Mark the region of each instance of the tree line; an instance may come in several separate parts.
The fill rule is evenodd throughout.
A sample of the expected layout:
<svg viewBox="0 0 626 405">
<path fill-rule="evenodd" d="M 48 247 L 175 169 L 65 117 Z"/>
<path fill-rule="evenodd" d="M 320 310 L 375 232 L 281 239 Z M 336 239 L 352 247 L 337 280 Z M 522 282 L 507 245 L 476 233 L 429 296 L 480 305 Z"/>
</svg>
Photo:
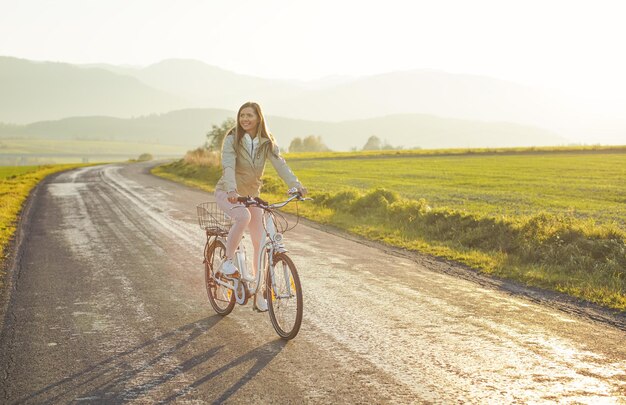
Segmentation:
<svg viewBox="0 0 626 405">
<path fill-rule="evenodd" d="M 292 139 L 288 149 L 289 153 L 300 152 L 326 152 L 332 150 L 325 145 L 320 135 L 309 135 L 303 138 L 297 137 Z M 216 152 L 221 151 L 223 141 L 228 132 L 236 125 L 236 121 L 232 118 L 228 118 L 221 125 L 213 125 L 210 131 L 206 134 L 207 140 L 204 146 L 205 149 Z M 384 141 L 375 135 L 371 135 L 368 139 L 361 150 L 391 150 L 402 149 L 402 147 L 395 147 Z M 357 148 L 352 149 L 357 151 Z"/>
</svg>

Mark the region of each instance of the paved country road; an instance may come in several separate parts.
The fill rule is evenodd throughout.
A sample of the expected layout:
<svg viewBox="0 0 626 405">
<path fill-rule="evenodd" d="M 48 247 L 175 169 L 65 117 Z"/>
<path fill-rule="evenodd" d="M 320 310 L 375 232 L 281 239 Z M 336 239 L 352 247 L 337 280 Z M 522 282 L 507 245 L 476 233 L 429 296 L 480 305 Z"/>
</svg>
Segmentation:
<svg viewBox="0 0 626 405">
<path fill-rule="evenodd" d="M 622 327 L 596 321 L 547 306 L 489 285 L 448 274 L 433 260 L 413 260 L 302 224 L 286 235 L 287 245 L 301 273 L 306 308 L 302 328 L 296 339 L 286 343 L 277 338 L 267 316 L 239 306 L 225 319 L 214 314 L 207 300 L 203 284 L 202 248 L 204 236 L 195 221 L 195 204 L 213 199 L 211 195 L 151 176 L 144 164 L 88 167 L 51 177 L 39 187 L 27 207 L 14 267 L 8 278 L 11 289 L 0 336 L 0 403 L 259 403 L 626 403 L 626 332 Z"/>
</svg>

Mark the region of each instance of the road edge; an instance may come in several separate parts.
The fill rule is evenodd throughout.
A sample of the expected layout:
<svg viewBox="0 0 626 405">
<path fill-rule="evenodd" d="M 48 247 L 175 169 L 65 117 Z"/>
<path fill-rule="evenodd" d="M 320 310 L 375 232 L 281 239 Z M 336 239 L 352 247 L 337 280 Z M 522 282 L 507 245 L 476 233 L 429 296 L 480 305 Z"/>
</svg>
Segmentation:
<svg viewBox="0 0 626 405">
<path fill-rule="evenodd" d="M 621 330 L 626 331 L 626 313 L 615 310 L 559 292 L 528 286 L 518 282 L 483 273 L 462 263 L 436 256 L 400 248 L 352 234 L 344 230 L 331 225 L 315 222 L 300 216 L 299 222 L 305 225 L 367 246 L 376 248 L 389 254 L 410 260 L 437 272 L 443 273 L 476 283 L 482 286 L 504 292 L 513 296 L 522 297 L 538 304 L 552 308 L 582 318 L 614 327 Z M 293 217 L 295 222 L 295 215 L 287 214 Z"/>
<path fill-rule="evenodd" d="M 15 232 L 7 246 L 5 259 L 3 264 L 4 276 L 4 284 L 0 290 L 0 342 L 4 342 L 5 332 L 5 327 L 8 323 L 7 318 L 13 291 L 17 288 L 17 280 L 19 277 L 19 264 L 22 251 L 21 247 L 29 235 L 30 225 L 31 211 L 38 194 L 43 186 L 51 180 L 65 171 L 49 174 L 34 186 L 27 197 L 21 210 L 18 215 L 18 219 Z"/>
</svg>

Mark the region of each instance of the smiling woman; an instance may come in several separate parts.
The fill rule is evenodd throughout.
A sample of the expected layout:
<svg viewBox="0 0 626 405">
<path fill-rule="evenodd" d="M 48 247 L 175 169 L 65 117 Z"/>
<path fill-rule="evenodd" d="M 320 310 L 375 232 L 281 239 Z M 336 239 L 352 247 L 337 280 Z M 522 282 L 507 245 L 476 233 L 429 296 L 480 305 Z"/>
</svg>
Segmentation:
<svg viewBox="0 0 626 405">
<path fill-rule="evenodd" d="M 249 229 L 254 249 L 254 257 L 258 257 L 264 235 L 263 210 L 258 207 L 242 208 L 237 202 L 239 196 L 248 197 L 258 197 L 263 183 L 261 179 L 265 169 L 265 164 L 268 159 L 278 174 L 290 189 L 296 189 L 304 196 L 307 192 L 281 156 L 279 147 L 267 127 L 260 105 L 254 102 L 247 102 L 240 107 L 237 117 L 237 124 L 225 137 L 222 148 L 222 164 L 223 174 L 216 186 L 215 198 L 219 208 L 232 218 L 234 222 L 229 232 L 225 249 L 225 260 L 220 265 L 220 272 L 229 275 L 240 274 L 233 262 L 234 253 L 242 238 L 245 230 Z M 267 303 L 258 293 L 254 304 L 261 310 L 267 310 Z M 257 262 L 253 261 L 253 274 L 258 274 Z"/>
</svg>

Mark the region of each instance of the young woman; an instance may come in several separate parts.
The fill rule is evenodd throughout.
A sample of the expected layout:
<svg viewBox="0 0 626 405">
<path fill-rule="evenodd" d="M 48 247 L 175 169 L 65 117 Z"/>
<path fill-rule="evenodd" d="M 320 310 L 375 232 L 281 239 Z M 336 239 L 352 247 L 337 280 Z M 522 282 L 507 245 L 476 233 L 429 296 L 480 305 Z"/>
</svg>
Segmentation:
<svg viewBox="0 0 626 405">
<path fill-rule="evenodd" d="M 247 102 L 240 107 L 237 116 L 237 124 L 225 137 L 222 148 L 222 162 L 223 174 L 216 186 L 215 198 L 218 206 L 232 218 L 234 222 L 227 237 L 226 250 L 226 259 L 222 265 L 222 273 L 238 278 L 240 275 L 232 260 L 236 249 L 240 242 L 245 229 L 248 227 L 254 249 L 254 257 L 257 257 L 264 235 L 264 230 L 262 222 L 263 212 L 260 208 L 254 207 L 244 208 L 236 202 L 238 196 L 258 197 L 262 184 L 261 178 L 264 171 L 266 160 L 270 160 L 279 175 L 290 188 L 296 187 L 304 196 L 307 192 L 281 156 L 279 149 L 273 137 L 268 131 L 263 114 L 259 105 L 253 102 Z M 257 294 L 255 301 L 256 308 L 262 311 L 267 310 L 267 303 L 261 294 Z M 254 275 L 258 270 L 256 260 L 253 260 Z"/>
</svg>

